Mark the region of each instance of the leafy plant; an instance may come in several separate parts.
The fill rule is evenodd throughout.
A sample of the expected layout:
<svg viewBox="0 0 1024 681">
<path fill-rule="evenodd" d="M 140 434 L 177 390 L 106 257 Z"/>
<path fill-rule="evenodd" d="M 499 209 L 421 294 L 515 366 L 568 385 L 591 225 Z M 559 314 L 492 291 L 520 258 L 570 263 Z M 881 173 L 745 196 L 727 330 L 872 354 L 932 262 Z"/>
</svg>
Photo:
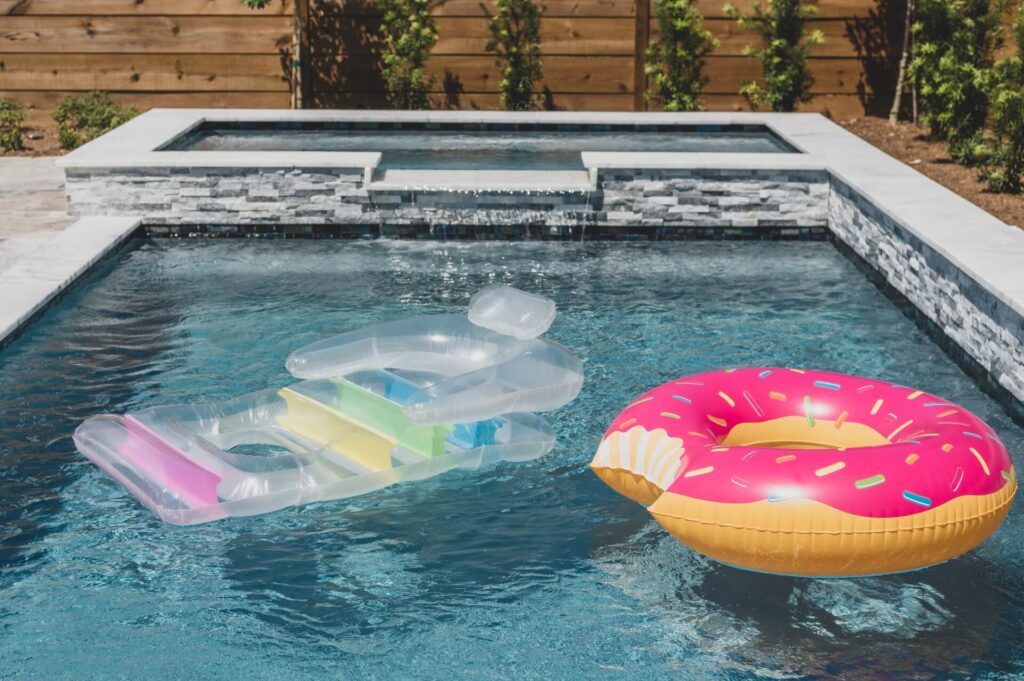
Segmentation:
<svg viewBox="0 0 1024 681">
<path fill-rule="evenodd" d="M 983 147 L 982 138 L 989 107 L 988 87 L 996 49 L 1002 45 L 1001 19 L 1008 6 L 1009 0 L 918 0 L 916 4 L 916 19 L 913 29 L 915 40 L 914 56 L 908 71 L 918 84 L 920 100 L 923 106 L 922 119 L 928 126 L 933 137 L 947 142 L 954 160 L 968 164 L 976 162 Z"/>
<path fill-rule="evenodd" d="M 645 71 L 649 78 L 648 99 L 659 99 L 666 111 L 692 111 L 702 109 L 701 97 L 708 79 L 703 73 L 707 55 L 720 44 L 703 26 L 703 16 L 692 0 L 659 0 L 654 8 L 660 29 L 659 37 L 647 47 Z"/>
<path fill-rule="evenodd" d="M 992 72 L 992 85 L 990 89 L 991 119 L 994 136 L 989 157 L 985 161 L 982 178 L 986 180 L 990 189 L 997 192 L 1020 193 L 1024 187 L 1024 110 L 1024 2 L 1018 9 L 1012 32 L 1017 46 L 1017 55 L 999 62 Z"/>
<path fill-rule="evenodd" d="M 796 104 L 810 100 L 814 78 L 807 67 L 807 60 L 813 47 L 824 42 L 824 36 L 820 30 L 805 32 L 806 21 L 815 15 L 816 8 L 802 4 L 801 0 L 767 0 L 767 7 L 755 0 L 752 15 L 746 17 L 732 5 L 725 5 L 725 13 L 745 29 L 756 31 L 763 38 L 763 45 L 759 50 L 747 45 L 744 52 L 757 58 L 762 66 L 763 82 L 746 82 L 739 90 L 755 105 L 767 104 L 774 111 L 793 111 Z"/>
<path fill-rule="evenodd" d="M 242 0 L 242 4 L 251 9 L 263 9 L 267 7 L 271 4 L 272 0 Z"/>
<path fill-rule="evenodd" d="M 496 54 L 501 77 L 499 84 L 500 102 L 503 109 L 518 111 L 529 110 L 535 107 L 540 97 L 533 91 L 534 83 L 542 78 L 542 67 L 540 45 L 540 21 L 547 7 L 537 5 L 531 0 L 495 0 L 495 13 L 489 16 L 488 26 L 491 36 L 486 48 Z M 486 6 L 480 3 L 486 13 Z"/>
<path fill-rule="evenodd" d="M 53 119 L 58 123 L 58 134 L 61 145 L 68 149 L 73 149 L 117 127 L 139 114 L 138 110 L 133 107 L 116 105 L 107 92 L 95 91 L 82 95 L 65 98 L 58 103 L 53 112 Z"/>
<path fill-rule="evenodd" d="M 438 38 L 435 23 L 429 13 L 431 0 L 375 0 L 383 14 L 381 30 L 382 52 L 382 73 L 389 103 L 397 109 L 427 109 L 429 104 L 428 92 L 435 78 L 425 75 L 425 64 L 431 50 Z"/>
<path fill-rule="evenodd" d="M 0 148 L 6 151 L 18 151 L 23 149 L 24 124 L 28 116 L 26 109 L 19 103 L 9 98 L 0 98 Z"/>
</svg>

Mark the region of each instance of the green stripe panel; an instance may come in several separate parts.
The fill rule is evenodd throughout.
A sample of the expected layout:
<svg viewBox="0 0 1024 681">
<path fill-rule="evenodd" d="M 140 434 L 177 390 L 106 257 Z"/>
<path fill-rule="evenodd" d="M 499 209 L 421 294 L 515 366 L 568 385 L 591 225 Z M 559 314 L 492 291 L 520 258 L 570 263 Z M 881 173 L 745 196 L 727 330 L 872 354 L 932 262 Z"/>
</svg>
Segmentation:
<svg viewBox="0 0 1024 681">
<path fill-rule="evenodd" d="M 453 429 L 451 425 L 421 425 L 409 421 L 401 407 L 387 399 L 344 379 L 332 379 L 337 387 L 336 403 L 332 407 L 349 418 L 358 422 L 366 427 L 394 440 L 401 446 L 424 456 L 439 456 L 445 453 L 444 440 Z"/>
</svg>

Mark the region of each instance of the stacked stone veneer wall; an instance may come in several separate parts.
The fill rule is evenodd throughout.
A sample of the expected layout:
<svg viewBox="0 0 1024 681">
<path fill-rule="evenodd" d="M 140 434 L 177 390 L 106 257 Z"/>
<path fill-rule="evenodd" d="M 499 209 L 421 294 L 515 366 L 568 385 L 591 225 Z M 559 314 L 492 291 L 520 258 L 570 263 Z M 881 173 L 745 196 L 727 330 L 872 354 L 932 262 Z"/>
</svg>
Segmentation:
<svg viewBox="0 0 1024 681">
<path fill-rule="evenodd" d="M 830 229 L 835 237 L 862 259 L 890 286 L 908 301 L 948 339 L 954 343 L 994 381 L 1019 400 L 1024 401 L 1024 321 L 1019 314 L 937 252 L 932 249 L 861 195 L 838 179 L 833 179 L 828 202 Z"/>
<path fill-rule="evenodd" d="M 487 192 L 367 190 L 360 169 L 267 170 L 158 168 L 122 170 L 68 169 L 67 178 L 69 212 L 74 215 L 143 215 L 149 224 L 174 225 L 348 224 L 353 225 L 593 225 L 619 227 L 730 228 L 827 227 L 828 174 L 822 171 L 672 170 L 615 170 L 601 173 L 594 191 L 534 192 Z"/>
</svg>

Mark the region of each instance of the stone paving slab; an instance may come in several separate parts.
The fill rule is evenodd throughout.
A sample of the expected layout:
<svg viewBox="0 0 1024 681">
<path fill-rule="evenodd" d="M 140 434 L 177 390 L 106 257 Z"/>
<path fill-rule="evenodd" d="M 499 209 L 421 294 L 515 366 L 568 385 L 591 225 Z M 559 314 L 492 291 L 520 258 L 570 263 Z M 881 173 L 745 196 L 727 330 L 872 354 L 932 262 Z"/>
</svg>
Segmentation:
<svg viewBox="0 0 1024 681">
<path fill-rule="evenodd" d="M 29 158 L 12 157 L 0 159 L 0 273 L 54 237 L 76 220 L 66 213 L 66 201 L 63 169 L 57 166 L 53 157 Z"/>
</svg>

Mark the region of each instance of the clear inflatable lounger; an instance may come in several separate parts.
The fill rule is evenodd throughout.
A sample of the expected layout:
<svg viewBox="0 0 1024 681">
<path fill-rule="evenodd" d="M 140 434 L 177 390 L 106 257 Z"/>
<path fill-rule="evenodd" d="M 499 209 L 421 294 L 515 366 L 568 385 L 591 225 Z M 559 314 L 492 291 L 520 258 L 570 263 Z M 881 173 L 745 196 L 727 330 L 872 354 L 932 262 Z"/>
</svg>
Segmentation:
<svg viewBox="0 0 1024 681">
<path fill-rule="evenodd" d="M 309 345 L 290 356 L 288 366 L 299 378 L 311 374 L 318 376 L 281 389 L 259 391 L 215 404 L 160 406 L 124 415 L 105 415 L 87 419 L 73 436 L 80 451 L 162 519 L 174 524 L 196 524 L 226 517 L 259 514 L 298 504 L 356 496 L 400 482 L 423 479 L 457 467 L 473 468 L 502 461 L 526 461 L 547 453 L 554 446 L 554 433 L 544 419 L 526 411 L 554 409 L 574 399 L 583 383 L 580 361 L 559 344 L 537 338 L 521 339 L 474 324 L 457 315 L 437 315 L 386 323 Z M 502 286 L 497 295 L 535 299 L 538 306 L 550 301 Z M 500 327 L 499 315 L 484 315 Z"/>
</svg>

